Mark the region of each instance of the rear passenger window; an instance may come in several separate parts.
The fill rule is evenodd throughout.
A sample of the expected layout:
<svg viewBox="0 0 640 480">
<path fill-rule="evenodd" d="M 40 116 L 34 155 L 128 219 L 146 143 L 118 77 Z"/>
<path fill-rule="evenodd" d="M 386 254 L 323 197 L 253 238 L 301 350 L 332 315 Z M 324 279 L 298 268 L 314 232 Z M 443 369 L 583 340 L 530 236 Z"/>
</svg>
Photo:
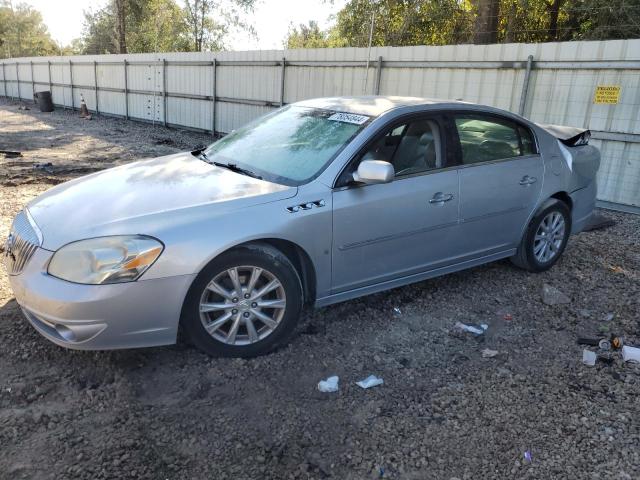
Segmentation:
<svg viewBox="0 0 640 480">
<path fill-rule="evenodd" d="M 512 122 L 476 115 L 463 115 L 456 117 L 455 122 L 462 150 L 462 163 L 466 165 L 527 155 L 535 153 L 535 149 L 531 133 L 526 129 Z"/>
<path fill-rule="evenodd" d="M 519 126 L 518 129 L 520 136 L 522 147 L 522 155 L 530 155 L 536 153 L 535 144 L 531 132 L 526 128 Z"/>
</svg>

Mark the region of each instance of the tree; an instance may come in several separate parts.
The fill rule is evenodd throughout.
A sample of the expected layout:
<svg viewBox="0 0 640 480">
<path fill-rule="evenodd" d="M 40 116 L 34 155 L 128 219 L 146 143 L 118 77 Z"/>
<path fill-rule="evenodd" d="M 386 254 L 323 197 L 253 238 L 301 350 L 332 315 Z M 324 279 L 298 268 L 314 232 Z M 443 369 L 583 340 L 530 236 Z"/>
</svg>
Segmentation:
<svg viewBox="0 0 640 480">
<path fill-rule="evenodd" d="M 498 29 L 500 6 L 500 0 L 477 0 L 477 10 L 474 28 L 473 42 L 477 44 L 483 44 L 496 43 L 498 38 Z"/>
<path fill-rule="evenodd" d="M 253 34 L 253 29 L 241 21 L 239 15 L 239 10 L 247 11 L 253 7 L 255 0 L 232 0 L 224 7 L 219 0 L 184 0 L 185 6 L 186 20 L 188 24 L 194 51 L 218 50 L 223 47 L 224 38 L 231 28 L 237 27 Z M 216 19 L 211 17 L 215 11 Z"/>
<path fill-rule="evenodd" d="M 349 0 L 337 14 L 334 26 L 325 31 L 320 30 L 313 22 L 290 29 L 285 42 L 291 48 L 310 48 L 348 46 L 361 47 L 367 46 L 372 12 L 376 18 L 372 44 L 378 46 L 438 45 L 468 43 L 527 42 L 563 41 L 581 39 L 603 40 L 607 39 L 640 38 L 640 0 Z"/>
<path fill-rule="evenodd" d="M 56 54 L 58 49 L 42 20 L 40 13 L 27 4 L 21 3 L 14 7 L 11 1 L 0 1 L 0 57 L 5 58 L 14 57 L 35 56 Z"/>
<path fill-rule="evenodd" d="M 309 21 L 308 24 L 301 24 L 297 27 L 290 25 L 285 44 L 286 48 L 290 49 L 313 48 L 324 48 L 332 46 L 329 38 L 329 34 L 321 30 L 316 21 Z"/>
<path fill-rule="evenodd" d="M 126 36 L 126 16 L 127 12 L 126 5 L 126 0 L 114 0 L 114 4 L 116 17 L 116 22 L 118 41 L 118 53 L 124 54 L 127 53 Z"/>
<path fill-rule="evenodd" d="M 329 33 L 332 46 L 354 46 L 363 47 L 368 45 L 372 12 L 376 21 L 371 44 L 378 46 L 433 45 L 453 44 L 467 41 L 472 24 L 471 5 L 465 0 L 350 0 L 336 16 L 336 23 Z"/>
<path fill-rule="evenodd" d="M 183 10 L 172 0 L 123 0 L 127 2 L 124 8 L 127 13 L 124 29 L 126 33 L 124 44 L 127 52 L 134 53 L 180 51 L 190 51 L 188 27 Z M 85 12 L 85 23 L 82 39 L 83 53 L 90 54 L 117 53 L 121 52 L 122 42 L 120 38 L 118 25 L 119 19 L 115 3 L 111 2 L 101 9 L 95 12 Z"/>
</svg>

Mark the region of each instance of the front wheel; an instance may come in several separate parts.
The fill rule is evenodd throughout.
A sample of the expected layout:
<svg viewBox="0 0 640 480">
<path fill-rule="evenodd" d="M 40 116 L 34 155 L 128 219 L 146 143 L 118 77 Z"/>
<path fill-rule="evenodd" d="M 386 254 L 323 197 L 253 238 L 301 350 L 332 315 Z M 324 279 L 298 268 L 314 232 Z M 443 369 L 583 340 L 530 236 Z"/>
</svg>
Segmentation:
<svg viewBox="0 0 640 480">
<path fill-rule="evenodd" d="M 278 250 L 266 244 L 255 244 L 242 247 L 224 254 L 214 260 L 197 276 L 186 297 L 182 312 L 181 323 L 191 342 L 201 350 L 212 356 L 251 357 L 265 354 L 285 343 L 294 331 L 299 318 L 303 302 L 300 278 L 288 258 Z"/>
<path fill-rule="evenodd" d="M 511 258 L 513 264 L 532 272 L 541 272 L 549 269 L 558 261 L 566 246 L 571 232 L 571 212 L 565 203 L 556 199 L 549 199 L 541 208 L 531 221 L 525 233 L 515 256 Z"/>
</svg>

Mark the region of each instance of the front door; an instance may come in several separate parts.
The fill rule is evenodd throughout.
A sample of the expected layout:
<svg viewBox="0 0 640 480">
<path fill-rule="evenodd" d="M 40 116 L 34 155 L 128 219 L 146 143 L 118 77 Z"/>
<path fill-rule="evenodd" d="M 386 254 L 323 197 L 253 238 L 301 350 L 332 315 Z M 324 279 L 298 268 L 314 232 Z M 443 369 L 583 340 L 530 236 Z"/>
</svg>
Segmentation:
<svg viewBox="0 0 640 480">
<path fill-rule="evenodd" d="M 458 170 L 446 164 L 446 148 L 442 124 L 437 117 L 425 117 L 392 126 L 382 135 L 376 138 L 349 166 L 354 171 L 361 160 L 383 160 L 392 163 L 396 173 L 395 179 L 388 184 L 367 185 L 349 184 L 336 188 L 333 193 L 333 222 L 332 293 L 338 293 L 418 273 L 446 263 L 451 254 L 450 246 L 455 240 L 458 217 Z"/>
</svg>

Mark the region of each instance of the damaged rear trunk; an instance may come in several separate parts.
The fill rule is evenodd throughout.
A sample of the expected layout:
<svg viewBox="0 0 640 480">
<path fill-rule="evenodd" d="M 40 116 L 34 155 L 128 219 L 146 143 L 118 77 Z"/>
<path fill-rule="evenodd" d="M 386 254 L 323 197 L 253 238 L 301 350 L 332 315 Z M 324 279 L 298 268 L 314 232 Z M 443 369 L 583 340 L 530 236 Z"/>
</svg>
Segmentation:
<svg viewBox="0 0 640 480">
<path fill-rule="evenodd" d="M 572 172 L 572 190 L 577 190 L 585 187 L 595 180 L 600 164 L 600 153 L 597 148 L 589 144 L 591 134 L 590 129 L 553 125 L 536 124 L 552 135 L 558 140 L 558 146 L 569 168 Z"/>
</svg>

